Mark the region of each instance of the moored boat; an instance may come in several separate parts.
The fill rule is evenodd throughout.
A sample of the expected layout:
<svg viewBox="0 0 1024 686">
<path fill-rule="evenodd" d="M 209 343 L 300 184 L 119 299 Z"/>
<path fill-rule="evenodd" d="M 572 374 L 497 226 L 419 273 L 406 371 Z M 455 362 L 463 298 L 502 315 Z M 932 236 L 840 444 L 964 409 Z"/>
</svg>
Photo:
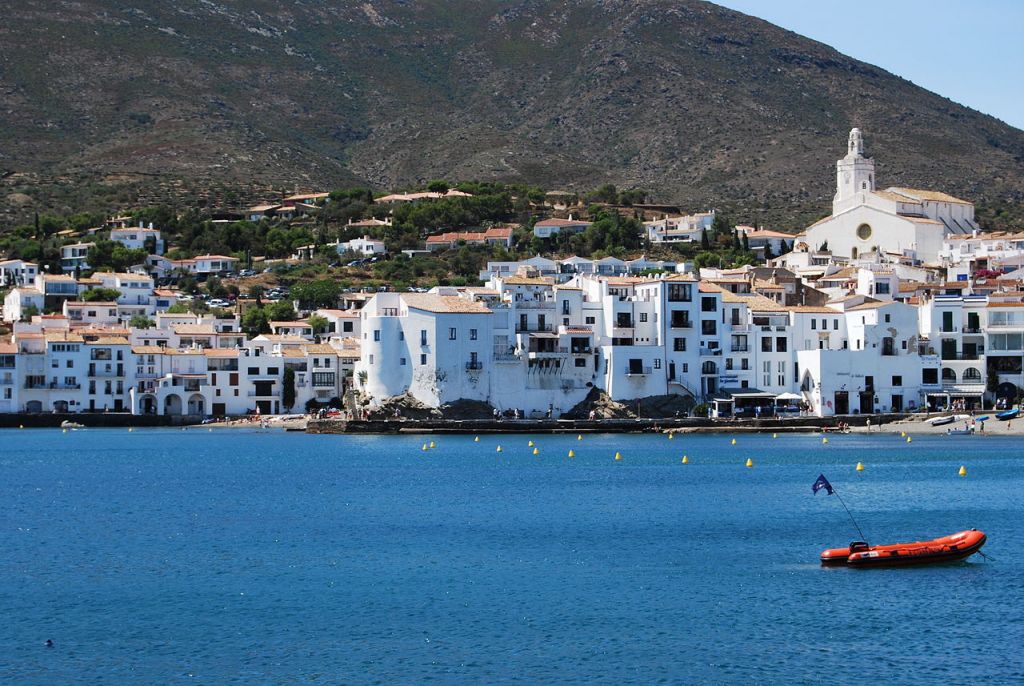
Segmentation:
<svg viewBox="0 0 1024 686">
<path fill-rule="evenodd" d="M 1000 412 L 995 415 L 997 420 L 1004 421 L 1011 420 L 1017 418 L 1020 412 L 1020 410 L 1016 408 Z"/>
<path fill-rule="evenodd" d="M 974 428 L 957 428 L 955 429 L 947 429 L 947 435 L 955 436 L 962 435 L 974 435 Z"/>
<path fill-rule="evenodd" d="M 987 540 L 983 532 L 972 529 L 927 541 L 923 541 L 876 546 L 871 546 L 862 541 L 853 541 L 848 548 L 827 549 L 821 553 L 821 564 L 828 566 L 842 565 L 861 568 L 905 566 L 941 563 L 962 560 L 978 552 Z"/>
</svg>

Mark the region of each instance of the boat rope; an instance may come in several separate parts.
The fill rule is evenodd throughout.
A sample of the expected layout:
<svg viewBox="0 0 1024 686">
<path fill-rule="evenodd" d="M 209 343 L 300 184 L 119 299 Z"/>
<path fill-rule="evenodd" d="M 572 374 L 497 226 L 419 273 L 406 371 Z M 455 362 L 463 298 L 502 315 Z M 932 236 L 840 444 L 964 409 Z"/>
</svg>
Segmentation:
<svg viewBox="0 0 1024 686">
<path fill-rule="evenodd" d="M 977 552 L 980 555 L 985 559 L 992 562 L 996 562 L 996 560 L 979 549 Z"/>
</svg>

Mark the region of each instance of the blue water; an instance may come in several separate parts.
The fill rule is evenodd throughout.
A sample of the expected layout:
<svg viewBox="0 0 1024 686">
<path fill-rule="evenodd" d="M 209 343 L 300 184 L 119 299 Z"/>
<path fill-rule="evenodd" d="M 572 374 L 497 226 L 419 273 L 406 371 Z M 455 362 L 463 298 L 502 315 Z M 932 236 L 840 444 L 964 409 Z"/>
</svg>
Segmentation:
<svg viewBox="0 0 1024 686">
<path fill-rule="evenodd" d="M 833 436 L 825 447 L 818 436 L 726 436 L 585 436 L 434 437 L 438 448 L 423 453 L 421 437 L 347 437 L 237 431 L 89 430 L 75 432 L 16 430 L 0 433 L 0 683 L 20 684 L 820 683 L 866 677 L 881 683 L 1020 683 L 1024 678 L 1024 464 L 1020 440 L 997 437 L 955 437 Z M 940 567 L 894 570 L 821 569 L 817 554 L 856 537 L 839 501 L 809 488 L 820 471 L 830 477 L 872 542 L 928 538 L 976 526 L 990 535 L 985 558 Z"/>
</svg>

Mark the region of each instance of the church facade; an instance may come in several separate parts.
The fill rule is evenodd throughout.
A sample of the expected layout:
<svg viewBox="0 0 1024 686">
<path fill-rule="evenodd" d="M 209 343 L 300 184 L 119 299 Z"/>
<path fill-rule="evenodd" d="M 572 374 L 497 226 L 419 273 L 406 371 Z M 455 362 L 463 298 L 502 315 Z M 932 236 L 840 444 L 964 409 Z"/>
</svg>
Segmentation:
<svg viewBox="0 0 1024 686">
<path fill-rule="evenodd" d="M 854 127 L 849 134 L 847 154 L 836 163 L 836 191 L 832 214 L 807 228 L 801 238 L 813 251 L 826 247 L 834 255 L 854 259 L 871 252 L 890 253 L 911 257 L 927 263 L 937 261 L 947 234 L 967 234 L 979 228 L 975 221 L 973 204 L 941 192 L 898 187 L 876 190 L 874 160 L 864 156 L 864 140 L 860 130 Z"/>
</svg>

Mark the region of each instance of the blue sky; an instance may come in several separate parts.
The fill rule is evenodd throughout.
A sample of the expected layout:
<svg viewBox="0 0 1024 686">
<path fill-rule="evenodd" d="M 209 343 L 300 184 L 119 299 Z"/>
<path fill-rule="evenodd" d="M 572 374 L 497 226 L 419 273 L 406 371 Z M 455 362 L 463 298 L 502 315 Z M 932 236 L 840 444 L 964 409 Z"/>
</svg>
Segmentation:
<svg viewBox="0 0 1024 686">
<path fill-rule="evenodd" d="M 714 0 L 719 4 L 756 17 L 829 45 L 850 56 L 883 68 L 930 90 L 1024 130 L 1024 0 L 863 0 Z"/>
</svg>

